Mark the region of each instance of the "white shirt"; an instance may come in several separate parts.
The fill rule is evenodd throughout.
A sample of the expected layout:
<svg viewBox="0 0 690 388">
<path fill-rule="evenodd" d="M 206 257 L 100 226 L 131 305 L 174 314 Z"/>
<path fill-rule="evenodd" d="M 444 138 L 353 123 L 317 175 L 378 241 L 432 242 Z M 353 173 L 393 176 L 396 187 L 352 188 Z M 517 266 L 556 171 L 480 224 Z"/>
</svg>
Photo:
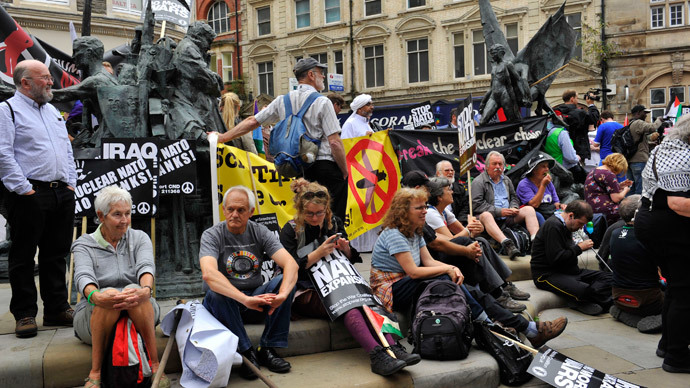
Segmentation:
<svg viewBox="0 0 690 388">
<path fill-rule="evenodd" d="M 342 128 L 341 138 L 345 139 L 350 138 L 365 136 L 371 129 L 368 124 L 368 119 L 354 112 L 348 118 L 344 124 Z"/>
<path fill-rule="evenodd" d="M 427 210 L 426 218 L 426 222 L 432 229 L 436 230 L 441 227 L 446 226 L 453 223 L 457 220 L 453 213 L 445 209 L 442 216 L 435 207 L 429 206 Z"/>
</svg>

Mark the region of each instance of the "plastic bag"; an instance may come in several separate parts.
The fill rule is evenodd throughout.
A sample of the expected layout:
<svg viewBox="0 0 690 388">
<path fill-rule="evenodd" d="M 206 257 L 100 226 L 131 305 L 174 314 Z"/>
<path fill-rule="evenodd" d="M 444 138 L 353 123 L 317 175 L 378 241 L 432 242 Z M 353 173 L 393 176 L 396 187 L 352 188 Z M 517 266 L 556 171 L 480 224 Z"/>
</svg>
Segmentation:
<svg viewBox="0 0 690 388">
<path fill-rule="evenodd" d="M 500 338 L 490 332 L 493 331 L 512 339 L 521 342 L 518 338 L 507 332 L 497 325 L 493 324 L 474 322 L 474 330 L 475 340 L 479 348 L 489 353 L 497 362 L 499 366 L 501 383 L 507 385 L 520 385 L 530 380 L 533 377 L 526 371 L 534 358 L 530 352 L 519 347 L 512 342 L 508 340 Z"/>
</svg>

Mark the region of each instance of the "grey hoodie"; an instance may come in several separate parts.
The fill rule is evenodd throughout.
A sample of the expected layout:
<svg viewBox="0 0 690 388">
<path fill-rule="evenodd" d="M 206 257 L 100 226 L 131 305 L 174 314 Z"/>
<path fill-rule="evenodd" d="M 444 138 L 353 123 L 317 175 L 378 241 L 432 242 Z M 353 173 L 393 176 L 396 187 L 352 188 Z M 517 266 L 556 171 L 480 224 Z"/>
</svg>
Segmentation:
<svg viewBox="0 0 690 388">
<path fill-rule="evenodd" d="M 99 243 L 96 232 L 81 236 L 72 245 L 72 251 L 74 255 L 74 280 L 78 290 L 83 294 L 84 288 L 89 284 L 93 283 L 100 289 L 107 287 L 112 287 L 122 290 L 127 284 L 139 284 L 140 277 L 145 273 L 149 273 L 155 276 L 155 265 L 151 240 L 145 232 L 129 228 L 117 245 L 117 250 L 102 240 L 103 244 Z M 85 298 L 80 302 L 75 311 L 83 309 L 87 302 Z"/>
</svg>

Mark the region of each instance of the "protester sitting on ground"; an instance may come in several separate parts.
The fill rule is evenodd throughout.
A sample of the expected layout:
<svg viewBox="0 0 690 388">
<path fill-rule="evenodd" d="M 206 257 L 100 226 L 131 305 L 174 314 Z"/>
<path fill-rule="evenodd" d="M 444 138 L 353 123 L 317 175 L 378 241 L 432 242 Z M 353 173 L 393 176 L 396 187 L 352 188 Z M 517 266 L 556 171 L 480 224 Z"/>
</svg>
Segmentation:
<svg viewBox="0 0 690 388">
<path fill-rule="evenodd" d="M 280 236 L 281 243 L 292 255 L 299 267 L 296 297 L 292 305 L 293 311 L 303 316 L 325 319 L 330 318 L 320 298 L 308 275 L 308 268 L 337 249 L 347 257 L 353 264 L 362 261 L 357 251 L 350 246 L 342 221 L 333 215 L 330 209 L 330 197 L 326 188 L 316 183 L 311 183 L 301 178 L 291 183 L 291 189 L 295 192 L 294 205 L 296 212 L 294 218 L 282 228 Z M 410 354 L 389 334 L 385 334 L 386 339 L 396 358 L 391 357 L 377 339 L 376 334 L 372 334 L 361 308 L 353 308 L 345 313 L 343 321 L 346 328 L 370 356 L 372 372 L 385 376 L 393 374 L 406 366 L 417 364 L 421 359 L 418 355 Z M 300 253 L 303 248 L 310 245 L 312 249 L 308 254 Z"/>
<path fill-rule="evenodd" d="M 636 237 L 633 221 L 633 217 L 640 203 L 641 195 L 633 195 L 620 202 L 619 213 L 626 225 L 617 229 L 612 233 L 610 246 L 611 250 L 611 267 L 613 271 L 613 285 L 612 289 L 613 303 L 610 312 L 613 317 L 629 326 L 638 328 L 643 333 L 657 332 L 661 329 L 661 315 L 664 297 L 660 287 L 658 272 L 655 257 Z"/>
<path fill-rule="evenodd" d="M 282 246 L 277 237 L 264 226 L 249 220 L 255 209 L 256 198 L 251 190 L 243 186 L 235 186 L 228 189 L 224 196 L 222 208 L 225 220 L 212 226 L 202 234 L 199 253 L 201 270 L 204 282 L 203 289 L 206 293 L 203 304 L 208 311 L 239 338 L 237 350 L 256 366 L 262 365 L 277 373 L 287 373 L 291 367 L 290 363 L 279 357 L 273 348 L 287 348 L 292 301 L 294 297 L 298 266 L 294 259 Z M 252 346 L 244 326 L 244 321 L 260 321 L 265 320 L 265 326 L 257 353 Z M 263 262 L 271 259 L 282 269 L 282 274 L 277 275 L 264 284 L 261 272 Z M 258 377 L 244 363 L 238 373 L 245 379 L 254 379 Z"/>
<path fill-rule="evenodd" d="M 471 220 L 465 229 L 447 208 L 452 201 L 452 195 L 451 182 L 445 177 L 432 177 L 427 186 L 429 192 L 428 207 L 426 223 L 438 235 L 442 235 L 460 245 L 466 246 L 469 253 L 463 257 L 443 255 L 442 262 L 458 266 L 465 276 L 465 281 L 473 285 L 479 285 L 483 291 L 490 294 L 505 308 L 513 312 L 520 312 L 526 309 L 525 305 L 515 302 L 511 296 L 515 295 L 518 299 L 525 300 L 529 298 L 529 294 L 522 292 L 513 284 L 505 281 L 512 272 L 498 256 L 485 239 L 477 236 L 483 231 L 483 225 L 473 217 L 467 216 Z M 507 288 L 504 293 L 503 285 Z"/>
<path fill-rule="evenodd" d="M 668 282 L 662 314 L 662 336 L 656 354 L 664 359 L 662 367 L 666 372 L 681 373 L 690 373 L 690 332 L 687 325 L 690 320 L 690 262 L 687 257 L 690 250 L 690 240 L 687 235 L 690 228 L 690 115 L 683 115 L 669 132 L 664 141 L 653 150 L 642 174 L 643 180 L 643 197 L 634 221 L 636 236 L 653 254 Z"/>
<path fill-rule="evenodd" d="M 585 199 L 591 206 L 594 212 L 605 214 L 608 224 L 613 224 L 619 219 L 618 210 L 618 204 L 628 193 L 632 184 L 630 180 L 618 183 L 616 176 L 627 169 L 627 162 L 624 156 L 619 153 L 614 153 L 607 156 L 602 163 L 602 165 L 592 170 L 587 176 L 585 183 Z"/>
<path fill-rule="evenodd" d="M 109 186 L 99 191 L 94 204 L 100 224 L 94 233 L 83 235 L 73 243 L 72 250 L 74 257 L 74 280 L 78 289 L 84 297 L 76 307 L 73 321 L 75 335 L 84 342 L 92 345 L 92 357 L 91 368 L 84 387 L 101 387 L 101 369 L 107 341 L 116 323 L 122 314 L 126 314 L 132 321 L 143 340 L 150 360 L 152 372 L 157 372 L 159 365 L 155 335 L 155 326 L 159 323 L 160 309 L 152 295 L 152 288 L 154 284 L 155 265 L 151 240 L 145 232 L 130 228 L 132 201 L 131 195 L 126 191 L 116 186 Z M 168 379 L 164 378 L 159 386 L 170 386 Z"/>
<path fill-rule="evenodd" d="M 479 214 L 479 218 L 489 235 L 502 245 L 504 253 L 508 255 L 511 260 L 515 259 L 520 252 L 511 240 L 507 238 L 501 230 L 501 226 L 509 226 L 524 222 L 532 240 L 539 229 L 538 221 L 533 207 L 527 206 L 520 208 L 513 184 L 510 179 L 503 174 L 505 166 L 505 159 L 502 154 L 492 150 L 487 156 L 486 168 L 472 183 L 472 200 L 475 214 Z"/>
<path fill-rule="evenodd" d="M 611 273 L 586 269 L 580 269 L 578 265 L 578 256 L 584 251 L 592 248 L 593 244 L 592 240 L 586 240 L 576 244 L 573 240 L 573 232 L 580 230 L 593 216 L 592 207 L 584 201 L 577 200 L 568 204 L 565 210 L 561 213 L 557 213 L 546 221 L 537 234 L 532 246 L 531 272 L 534 283 L 539 288 L 567 297 L 571 303 L 572 308 L 589 315 L 597 315 L 608 310 L 612 303 L 611 292 L 611 286 L 612 282 Z"/>
<path fill-rule="evenodd" d="M 597 252 L 602 259 L 610 266 L 610 241 L 613 231 L 627 224 L 621 218 L 613 224 L 608 226 L 602 238 L 602 240 Z M 598 263 L 601 270 L 609 270 L 602 263 Z"/>
<path fill-rule="evenodd" d="M 522 205 L 529 205 L 535 209 L 537 218 L 540 226 L 557 211 L 565 208 L 565 204 L 561 204 L 555 188 L 553 184 L 549 169 L 553 167 L 556 161 L 543 153 L 539 153 L 528 161 L 528 169 L 519 183 L 517 187 L 516 194 Z"/>
<path fill-rule="evenodd" d="M 455 171 L 450 161 L 443 160 L 436 164 L 436 176 L 448 178 L 452 183 L 453 197 L 453 201 L 449 208 L 459 222 L 460 221 L 463 225 L 467 225 L 467 217 L 469 213 L 469 197 L 466 188 L 455 180 Z"/>
</svg>

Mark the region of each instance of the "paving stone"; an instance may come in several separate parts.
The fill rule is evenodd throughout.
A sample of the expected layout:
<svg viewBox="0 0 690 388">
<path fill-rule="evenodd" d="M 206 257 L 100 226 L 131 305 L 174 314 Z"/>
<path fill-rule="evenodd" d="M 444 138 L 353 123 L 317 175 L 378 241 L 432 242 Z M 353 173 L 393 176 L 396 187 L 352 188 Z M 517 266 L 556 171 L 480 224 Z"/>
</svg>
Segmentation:
<svg viewBox="0 0 690 388">
<path fill-rule="evenodd" d="M 656 387 L 671 388 L 686 388 L 690 386 L 690 376 L 687 374 L 676 374 L 665 372 L 661 367 L 657 368 L 634 371 L 615 374 L 615 376 L 630 382 L 636 384 L 652 388 Z M 659 365 L 661 364 L 661 360 L 659 357 Z"/>
<path fill-rule="evenodd" d="M 43 355 L 56 330 L 46 330 L 38 332 L 37 336 L 30 338 L 18 338 L 13 334 L 0 335 L 0 341 L 2 352 L 0 352 L 0 387 L 42 387 L 44 382 L 43 369 Z"/>
<path fill-rule="evenodd" d="M 612 374 L 628 371 L 632 371 L 641 369 L 639 366 L 615 355 L 596 346 L 592 345 L 585 346 L 558 350 L 563 354 L 575 360 L 588 365 L 605 373 Z"/>
</svg>

